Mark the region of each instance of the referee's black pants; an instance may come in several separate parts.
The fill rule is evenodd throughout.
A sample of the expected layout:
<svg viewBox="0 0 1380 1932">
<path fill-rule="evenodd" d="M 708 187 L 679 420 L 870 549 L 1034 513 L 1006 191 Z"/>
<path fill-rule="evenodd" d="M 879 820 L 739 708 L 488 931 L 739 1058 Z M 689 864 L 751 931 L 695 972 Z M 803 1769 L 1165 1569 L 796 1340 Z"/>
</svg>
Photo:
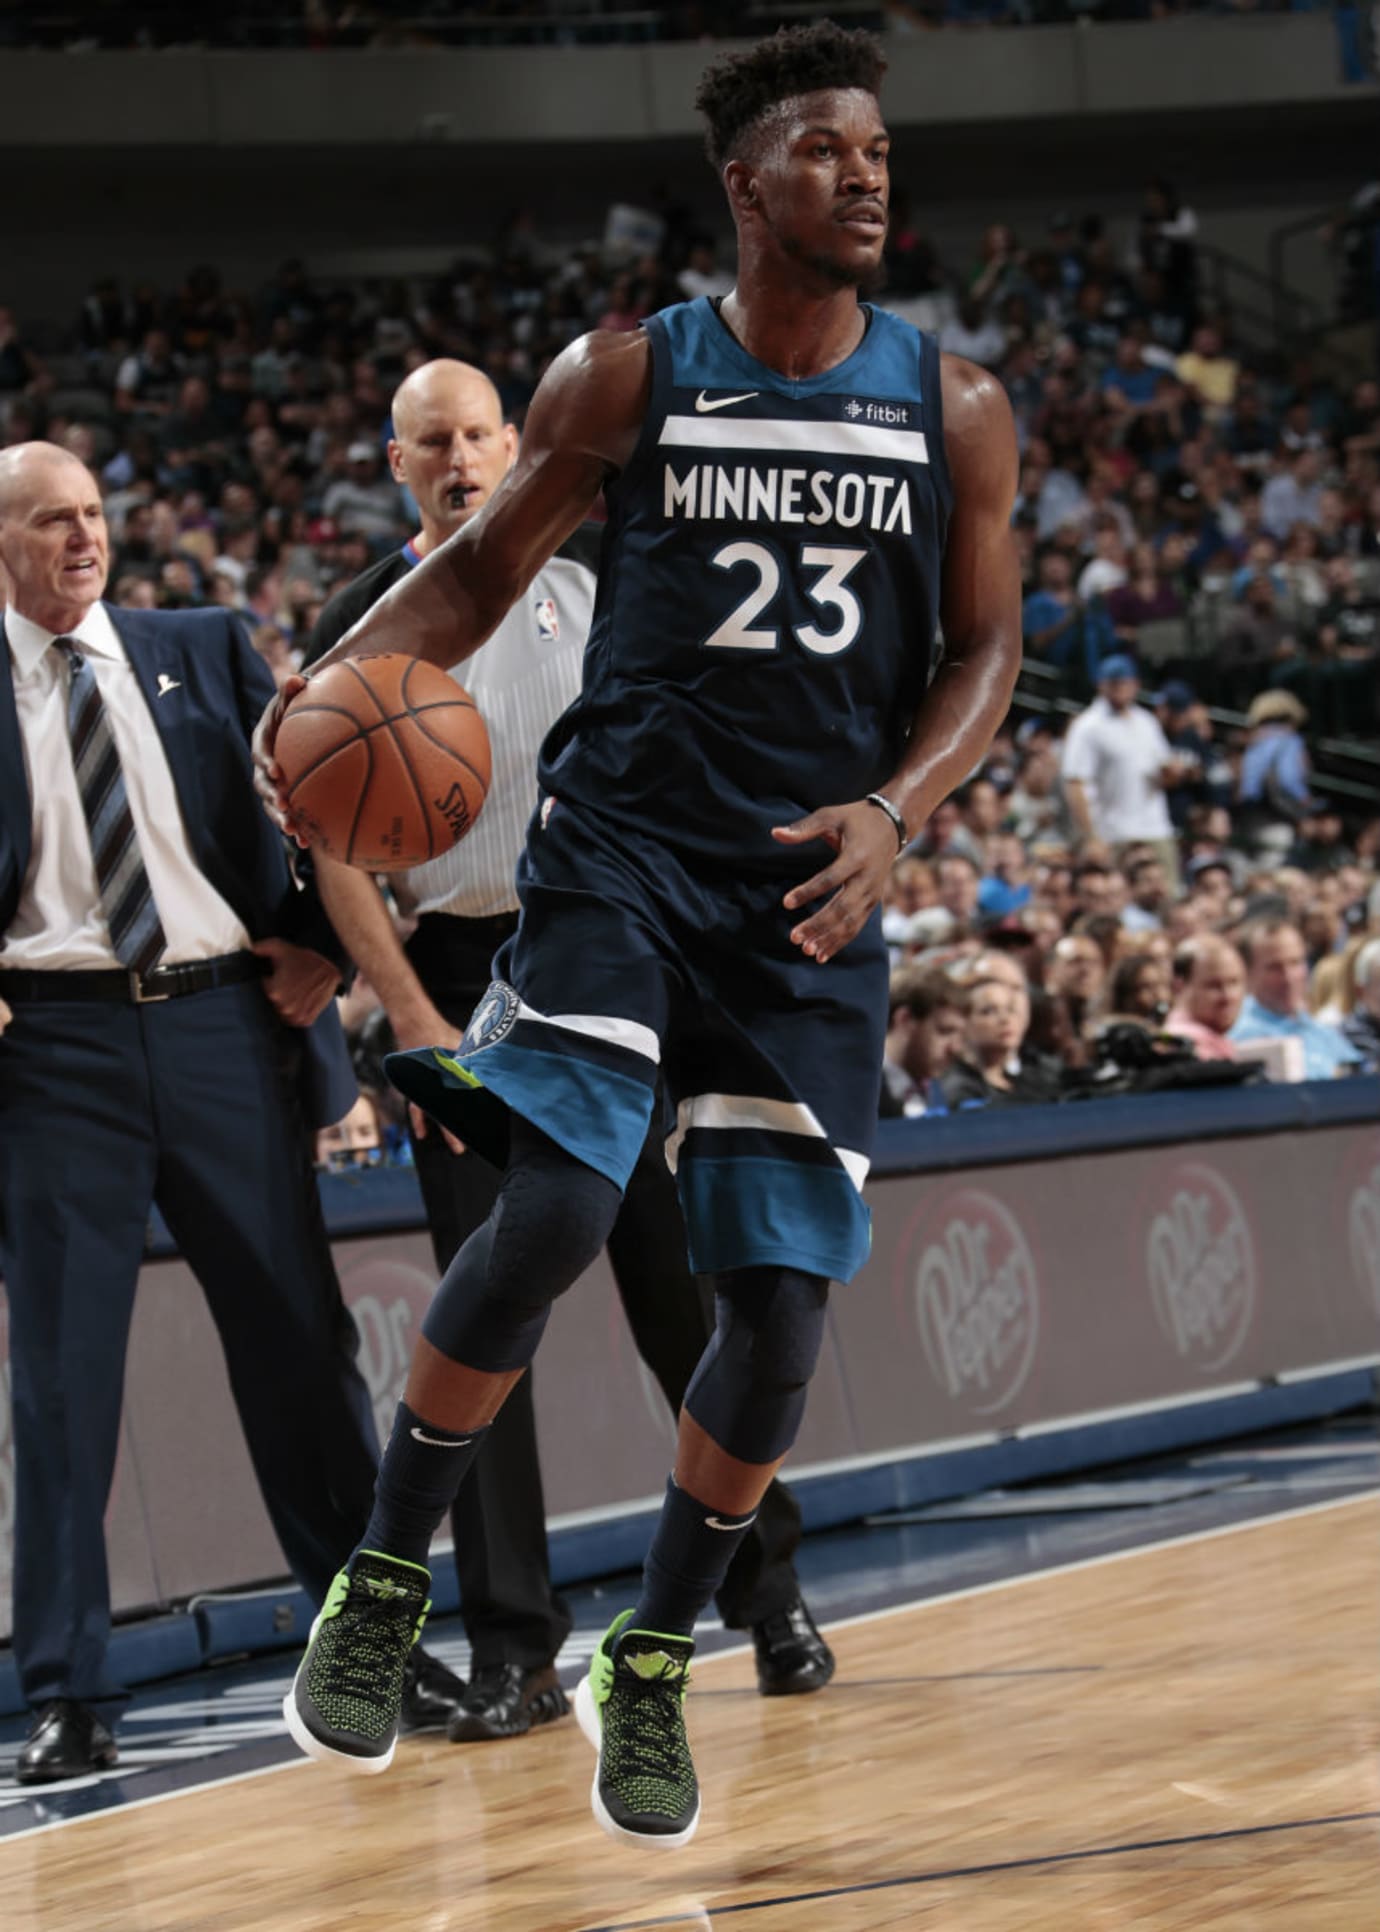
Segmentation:
<svg viewBox="0 0 1380 1932">
<path fill-rule="evenodd" d="M 517 1383 L 497 1416 L 487 1445 L 455 1501 L 451 1517 L 464 1623 L 476 1668 L 506 1661 L 537 1668 L 555 1657 L 572 1625 L 568 1609 L 551 1584 L 530 1372 Z M 609 1259 L 636 1347 L 676 1413 L 713 1328 L 708 1292 L 690 1272 L 676 1186 L 665 1164 L 659 1121 L 655 1117 L 608 1242 Z M 785 1608 L 799 1593 L 792 1557 L 800 1539 L 800 1511 L 786 1485 L 774 1480 L 761 1502 L 756 1522 L 737 1552 L 715 1602 L 726 1625 L 743 1629 Z M 425 993 L 446 1019 L 461 1030 L 489 984 L 492 956 L 516 928 L 516 914 L 476 920 L 424 914 L 406 948 Z M 488 1216 L 501 1177 L 478 1156 L 455 1157 L 435 1128 L 413 1147 L 438 1269 L 443 1272 L 462 1243 Z"/>
</svg>

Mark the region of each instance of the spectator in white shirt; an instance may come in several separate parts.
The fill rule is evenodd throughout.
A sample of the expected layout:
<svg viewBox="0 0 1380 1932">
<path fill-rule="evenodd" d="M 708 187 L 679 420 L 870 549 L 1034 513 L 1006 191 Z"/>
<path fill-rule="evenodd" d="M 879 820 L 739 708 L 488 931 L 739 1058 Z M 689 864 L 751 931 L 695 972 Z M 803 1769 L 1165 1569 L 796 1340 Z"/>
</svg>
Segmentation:
<svg viewBox="0 0 1380 1932">
<path fill-rule="evenodd" d="M 1295 525 L 1301 523 L 1315 527 L 1320 524 L 1323 489 L 1320 479 L 1322 459 L 1318 449 L 1306 446 L 1295 453 L 1286 468 L 1270 478 L 1261 492 L 1261 521 L 1268 532 L 1281 541 L 1286 540 Z"/>
<path fill-rule="evenodd" d="M 1074 720 L 1064 741 L 1062 771 L 1068 807 L 1080 837 L 1118 847 L 1134 841 L 1152 842 L 1169 864 L 1174 836 L 1164 789 L 1178 773 L 1164 730 L 1152 713 L 1136 705 L 1140 685 L 1137 667 L 1131 657 L 1115 653 L 1101 664 L 1097 699 Z"/>
<path fill-rule="evenodd" d="M 380 452 L 374 444 L 362 439 L 349 444 L 347 453 L 348 475 L 331 484 L 325 494 L 322 506 L 323 514 L 336 522 L 343 531 L 360 534 L 370 539 L 404 538 L 406 532 L 401 495 L 397 485 L 380 471 Z"/>
<path fill-rule="evenodd" d="M 1096 596 L 1104 596 L 1127 583 L 1126 546 L 1120 525 L 1115 517 L 1103 514 L 1098 517 L 1092 559 L 1087 563 L 1078 577 L 1077 590 L 1080 600 L 1086 603 Z"/>
<path fill-rule="evenodd" d="M 981 301 L 970 296 L 961 303 L 957 317 L 944 324 L 939 333 L 940 348 L 947 353 L 960 355 L 985 367 L 993 367 L 1001 360 L 1006 348 L 1006 332 L 998 321 L 985 315 Z"/>
<path fill-rule="evenodd" d="M 716 265 L 714 241 L 706 236 L 699 236 L 691 243 L 687 262 L 676 278 L 681 293 L 688 301 L 703 296 L 712 298 L 725 296 L 733 288 L 733 277 Z"/>
</svg>

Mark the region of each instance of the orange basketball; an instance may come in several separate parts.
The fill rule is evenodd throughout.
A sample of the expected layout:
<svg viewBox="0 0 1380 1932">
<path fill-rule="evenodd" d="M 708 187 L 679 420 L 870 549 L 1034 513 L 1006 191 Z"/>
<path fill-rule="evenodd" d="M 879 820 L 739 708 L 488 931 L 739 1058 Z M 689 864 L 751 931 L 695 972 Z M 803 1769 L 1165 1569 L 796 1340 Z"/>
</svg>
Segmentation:
<svg viewBox="0 0 1380 1932">
<path fill-rule="evenodd" d="M 291 808 L 312 843 L 333 857 L 369 871 L 405 870 L 449 851 L 473 827 L 485 798 L 491 777 L 491 751 L 485 723 L 467 692 L 439 667 L 405 654 L 392 653 L 348 658 L 326 668 L 289 704 L 278 733 L 275 754 L 283 772 Z"/>
</svg>

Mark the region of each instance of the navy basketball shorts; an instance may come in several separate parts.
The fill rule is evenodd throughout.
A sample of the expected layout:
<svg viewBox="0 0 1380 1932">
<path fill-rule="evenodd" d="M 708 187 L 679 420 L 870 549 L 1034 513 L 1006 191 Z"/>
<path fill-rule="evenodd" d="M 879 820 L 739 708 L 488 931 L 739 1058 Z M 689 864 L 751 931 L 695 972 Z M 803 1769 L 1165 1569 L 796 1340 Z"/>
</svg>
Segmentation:
<svg viewBox="0 0 1380 1932">
<path fill-rule="evenodd" d="M 618 833 L 616 843 L 564 805 L 531 833 L 519 874 L 521 926 L 494 961 L 495 978 L 458 1045 L 390 1055 L 386 1070 L 398 1089 L 478 1152 L 501 1165 L 506 1158 L 508 1109 L 526 1118 L 576 1157 L 623 1188 L 647 1136 L 660 1075 L 676 1118 L 667 1139 L 667 1160 L 676 1174 L 695 1273 L 778 1264 L 847 1281 L 868 1256 L 871 1218 L 861 1196 L 875 1130 L 887 1009 L 888 965 L 878 917 L 825 966 L 805 957 L 788 937 L 798 918 L 780 904 L 791 883 L 822 862 L 822 851 L 795 853 L 799 871 L 744 885 L 725 869 L 712 887 L 692 874 L 664 847 Z"/>
</svg>

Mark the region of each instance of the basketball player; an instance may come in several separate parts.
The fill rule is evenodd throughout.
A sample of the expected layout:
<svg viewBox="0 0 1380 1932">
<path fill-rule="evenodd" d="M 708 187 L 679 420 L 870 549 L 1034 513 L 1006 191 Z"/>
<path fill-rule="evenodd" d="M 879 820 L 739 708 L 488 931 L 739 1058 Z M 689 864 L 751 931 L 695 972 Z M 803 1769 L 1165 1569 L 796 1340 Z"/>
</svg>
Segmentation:
<svg viewBox="0 0 1380 1932">
<path fill-rule="evenodd" d="M 403 648 L 448 667 L 473 651 L 604 488 L 610 513 L 581 695 L 547 739 L 520 881 L 523 920 L 460 1044 L 397 1058 L 397 1085 L 468 1142 L 509 1146 L 495 1212 L 457 1255 L 428 1314 L 380 1475 L 370 1529 L 323 1609 L 284 1711 L 308 1753 L 378 1770 L 392 1755 L 403 1656 L 426 1610 L 428 1542 L 507 1392 L 532 1359 L 551 1303 L 603 1245 L 646 1130 L 659 1068 L 679 1110 L 672 1142 L 694 1269 L 716 1277 L 718 1329 L 685 1396 L 676 1460 L 636 1606 L 613 1622 L 577 1694 L 577 1715 L 599 1748 L 593 1809 L 615 1838 L 671 1846 L 689 1841 L 701 1807 L 682 1714 L 693 1628 L 795 1435 L 822 1339 L 829 1279 L 849 1280 L 867 1254 L 870 1220 L 859 1193 L 873 1132 L 887 1005 L 887 961 L 876 908 L 895 855 L 983 753 L 1007 709 L 1021 652 L 1018 571 L 1009 527 L 1018 463 L 1010 408 L 994 379 L 858 297 L 877 277 L 886 231 L 888 141 L 875 97 L 885 62 L 876 40 L 823 22 L 732 53 L 711 66 L 697 95 L 740 238 L 737 285 L 718 307 L 704 297 L 651 318 L 637 333 L 590 335 L 557 358 L 533 401 L 518 462 L 481 514 L 376 606 L 338 652 Z M 289 687 L 260 726 L 261 784 L 287 822 L 271 748 Z"/>
<path fill-rule="evenodd" d="M 537 752 L 548 728 L 577 695 L 594 600 L 599 527 L 586 523 L 562 544 L 462 673 L 489 726 L 495 764 L 482 818 L 461 848 L 390 879 L 400 910 L 416 923 L 404 948 L 376 882 L 365 872 L 316 855 L 314 870 L 324 905 L 344 945 L 380 996 L 400 1048 L 457 1038 L 489 982 L 492 957 L 518 927 L 515 871 L 536 798 Z M 445 1729 L 454 1743 L 521 1735 L 569 1710 L 553 1664 L 571 1625 L 565 1603 L 552 1591 L 530 1377 L 525 1376 L 499 1411 L 485 1455 L 451 1509 L 455 1557 L 472 1666 L 469 1685 L 448 1698 L 433 1674 L 408 1672 L 401 1721 L 407 1731 Z M 333 596 L 318 619 L 306 662 L 318 659 L 389 589 L 480 510 L 515 461 L 518 444 L 492 382 L 482 371 L 443 357 L 412 371 L 393 397 L 389 464 L 419 505 L 420 533 Z M 638 1350 L 677 1410 L 709 1335 L 690 1268 L 675 1187 L 656 1135 L 634 1167 L 609 1243 L 609 1259 Z M 752 1630 L 760 1690 L 772 1695 L 820 1690 L 835 1664 L 803 1601 L 790 1558 L 800 1535 L 800 1512 L 783 1484 L 774 1483 L 717 1596 L 727 1626 Z M 493 1207 L 498 1171 L 428 1126 L 413 1106 L 414 1159 L 440 1271 Z"/>
</svg>

